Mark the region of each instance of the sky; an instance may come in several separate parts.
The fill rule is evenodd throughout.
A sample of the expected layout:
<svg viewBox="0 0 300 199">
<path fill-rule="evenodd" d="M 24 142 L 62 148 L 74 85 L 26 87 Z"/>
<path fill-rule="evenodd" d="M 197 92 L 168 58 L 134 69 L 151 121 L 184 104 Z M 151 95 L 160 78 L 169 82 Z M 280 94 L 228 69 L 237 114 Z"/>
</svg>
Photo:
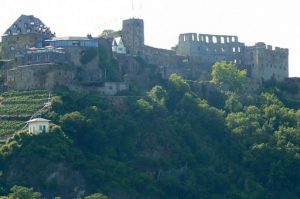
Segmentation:
<svg viewBox="0 0 300 199">
<path fill-rule="evenodd" d="M 299 0 L 84 0 L 1 0 L 0 13 L 0 33 L 3 34 L 6 30 L 21 14 L 32 15 L 39 18 L 58 36 L 84 36 L 90 33 L 94 36 L 98 36 L 104 29 L 120 30 L 122 25 L 122 20 L 130 18 L 140 18 L 144 19 L 145 34 L 145 44 L 160 48 L 170 49 L 177 44 L 179 34 L 192 32 L 197 33 L 221 35 L 235 35 L 239 37 L 239 41 L 249 45 L 253 45 L 257 42 L 265 42 L 266 44 L 285 48 L 289 48 L 289 71 L 290 77 L 300 77 L 300 23 Z"/>
</svg>

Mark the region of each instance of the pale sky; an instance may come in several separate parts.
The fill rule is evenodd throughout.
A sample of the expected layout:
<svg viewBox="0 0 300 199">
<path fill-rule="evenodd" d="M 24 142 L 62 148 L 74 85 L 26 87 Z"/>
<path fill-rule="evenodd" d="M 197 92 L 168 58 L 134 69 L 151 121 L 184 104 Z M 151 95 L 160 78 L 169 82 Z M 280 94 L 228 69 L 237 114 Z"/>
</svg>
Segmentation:
<svg viewBox="0 0 300 199">
<path fill-rule="evenodd" d="M 288 48 L 290 53 L 289 60 L 289 72 L 291 77 L 300 76 L 300 0 L 84 0 L 1 0 L 0 13 L 0 33 L 3 34 L 8 27 L 22 14 L 33 15 L 41 19 L 58 36 L 85 36 L 88 32 L 95 36 L 99 35 L 104 29 L 110 29 L 117 30 L 121 29 L 122 21 L 124 19 L 135 17 L 144 19 L 145 33 L 145 40 L 146 44 L 156 47 L 169 49 L 177 44 L 179 33 L 193 32 L 198 33 L 222 35 L 235 35 L 239 37 L 239 41 L 247 44 L 245 45 L 253 45 L 257 42 L 264 42 L 269 45 Z"/>
</svg>

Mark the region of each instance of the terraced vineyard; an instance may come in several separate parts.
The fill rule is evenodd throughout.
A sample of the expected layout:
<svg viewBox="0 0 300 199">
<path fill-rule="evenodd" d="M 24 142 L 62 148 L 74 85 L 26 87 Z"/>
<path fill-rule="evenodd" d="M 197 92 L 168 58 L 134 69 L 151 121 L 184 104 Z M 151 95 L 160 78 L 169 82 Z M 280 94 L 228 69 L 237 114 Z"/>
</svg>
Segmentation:
<svg viewBox="0 0 300 199">
<path fill-rule="evenodd" d="M 15 131 L 20 129 L 25 126 L 25 122 L 35 113 L 43 107 L 48 100 L 48 94 L 46 90 L 34 90 L 30 91 L 13 91 L 5 92 L 0 95 L 0 144 L 4 142 L 13 135 Z"/>
</svg>

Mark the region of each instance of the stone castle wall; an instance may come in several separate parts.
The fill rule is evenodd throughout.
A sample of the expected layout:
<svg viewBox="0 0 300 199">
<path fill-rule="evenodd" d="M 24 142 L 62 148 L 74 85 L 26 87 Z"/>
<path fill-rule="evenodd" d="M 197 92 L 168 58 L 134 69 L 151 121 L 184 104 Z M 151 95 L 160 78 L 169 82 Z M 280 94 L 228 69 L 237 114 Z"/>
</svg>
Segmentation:
<svg viewBox="0 0 300 199">
<path fill-rule="evenodd" d="M 51 89 L 55 84 L 72 85 L 94 85 L 102 83 L 106 81 L 106 67 L 116 67 L 118 80 L 123 80 L 130 77 L 145 80 L 150 72 L 160 73 L 163 78 L 168 78 L 170 74 L 176 73 L 188 79 L 195 80 L 209 80 L 213 63 L 220 61 L 230 61 L 235 63 L 240 67 L 248 69 L 250 77 L 257 80 L 268 80 L 273 78 L 281 81 L 288 77 L 288 49 L 277 48 L 273 49 L 271 46 L 267 46 L 263 43 L 258 43 L 254 46 L 247 46 L 239 41 L 237 36 L 188 33 L 180 35 L 178 45 L 172 50 L 161 49 L 148 46 L 144 44 L 144 23 L 142 19 L 129 19 L 123 21 L 123 26 L 122 30 L 111 34 L 105 38 L 100 38 L 96 40 L 99 46 L 92 49 L 97 51 L 97 56 L 83 64 L 81 59 L 84 54 L 91 50 L 91 47 L 83 46 L 63 46 L 61 57 L 54 53 L 45 53 L 40 55 L 37 53 L 29 53 L 28 48 L 33 47 L 38 47 L 44 43 L 45 38 L 52 34 L 44 34 L 37 32 L 29 32 L 17 34 L 7 34 L 3 37 L 2 47 L 3 45 L 4 58 L 11 58 L 15 62 L 10 62 L 9 66 L 3 67 L 8 69 L 7 76 L 7 84 L 9 88 L 22 89 L 45 88 Z M 112 42 L 115 37 L 121 37 L 127 52 L 126 54 L 112 56 Z M 71 36 L 70 39 L 65 38 L 67 42 L 72 40 Z M 112 64 L 115 60 L 113 59 L 117 59 L 117 63 Z M 64 65 L 68 65 L 73 67 L 64 67 Z M 41 61 L 40 56 L 44 56 Z"/>
<path fill-rule="evenodd" d="M 75 81 L 76 71 L 72 68 L 65 66 L 58 65 L 51 63 L 47 63 L 49 64 L 44 64 L 28 65 L 16 67 L 7 71 L 7 87 L 11 89 L 21 90 L 38 89 L 46 89 L 50 90 L 56 85 L 66 85 L 71 84 Z"/>
<path fill-rule="evenodd" d="M 36 47 L 39 45 L 41 45 L 41 43 L 43 40 L 44 36 L 39 34 L 33 33 L 27 33 L 29 34 L 12 35 L 6 36 L 2 36 L 2 46 L 3 56 L 8 59 L 14 59 L 22 56 L 27 49 L 31 47 Z"/>
<path fill-rule="evenodd" d="M 121 36 L 124 44 L 127 50 L 127 54 L 133 56 L 139 56 L 146 60 L 149 63 L 157 65 L 161 68 L 161 73 L 165 78 L 171 73 L 177 73 L 187 78 L 198 79 L 209 79 L 212 65 L 216 62 L 221 61 L 229 61 L 234 63 L 239 67 L 243 69 L 247 69 L 250 77 L 260 81 L 274 78 L 280 81 L 288 77 L 288 50 L 279 48 L 271 49 L 267 46 L 262 47 L 256 46 L 245 46 L 245 44 L 239 41 L 237 36 L 188 33 L 180 35 L 178 44 L 175 48 L 175 50 L 168 50 L 151 47 L 144 44 L 144 24 L 142 19 L 129 19 L 123 21 L 123 29 L 112 35 Z"/>
<path fill-rule="evenodd" d="M 186 34 L 181 34 L 179 37 L 179 42 L 176 50 L 176 54 L 180 56 L 190 56 L 197 57 L 202 60 L 203 63 L 211 66 L 218 61 L 231 61 L 241 65 L 242 61 L 242 58 L 245 47 L 244 43 L 240 43 L 237 36 L 215 35 L 201 34 L 197 35 L 196 33 L 188 33 Z"/>
<path fill-rule="evenodd" d="M 179 42 L 175 53 L 180 56 L 197 57 L 205 65 L 211 67 L 216 61 L 230 61 L 236 64 L 243 69 L 248 69 L 249 77 L 254 78 L 260 81 L 269 80 L 273 78 L 279 81 L 281 81 L 288 77 L 288 49 L 280 48 L 276 47 L 274 50 L 271 45 L 266 45 L 261 42 L 253 46 L 247 46 L 243 43 L 239 42 L 237 36 L 217 35 L 213 35 L 190 33 L 179 35 Z"/>
<path fill-rule="evenodd" d="M 273 47 L 269 45 L 265 45 L 264 43 L 261 42 L 254 45 L 256 46 L 247 47 L 245 51 L 244 58 L 244 65 L 247 67 L 250 74 L 250 77 L 265 80 L 275 79 L 281 81 L 289 77 L 288 70 L 288 57 L 289 53 L 288 49 L 278 48 L 273 49 Z"/>
</svg>

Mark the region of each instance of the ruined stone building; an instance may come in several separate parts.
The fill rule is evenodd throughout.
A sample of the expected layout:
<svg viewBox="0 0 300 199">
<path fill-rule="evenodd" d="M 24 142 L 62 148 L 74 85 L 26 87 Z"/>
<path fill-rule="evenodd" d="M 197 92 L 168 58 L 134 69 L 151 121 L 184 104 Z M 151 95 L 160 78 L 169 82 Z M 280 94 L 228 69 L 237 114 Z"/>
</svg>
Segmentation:
<svg viewBox="0 0 300 199">
<path fill-rule="evenodd" d="M 269 80 L 273 78 L 277 80 L 281 81 L 289 77 L 289 64 L 288 57 L 289 53 L 288 49 L 276 47 L 275 46 L 275 50 L 271 45 L 267 45 L 263 42 L 259 42 L 252 46 L 246 47 L 244 54 L 243 63 L 247 68 L 250 74 L 250 77 L 263 79 L 264 80 Z"/>
<path fill-rule="evenodd" d="M 260 42 L 252 46 L 247 46 L 243 43 L 239 41 L 237 36 L 223 35 L 217 35 L 190 33 L 180 34 L 177 46 L 172 50 L 168 50 L 156 48 L 145 45 L 144 40 L 144 24 L 142 19 L 136 19 L 132 19 L 124 20 L 122 30 L 115 32 L 110 35 L 112 38 L 121 37 L 127 50 L 127 53 L 136 56 L 141 56 L 147 61 L 161 66 L 167 72 L 166 76 L 173 72 L 177 72 L 180 74 L 189 78 L 197 79 L 197 74 L 199 79 L 209 79 L 207 75 L 211 72 L 205 73 L 204 70 L 210 70 L 212 65 L 218 61 L 228 61 L 233 62 L 243 69 L 247 69 L 249 77 L 261 81 L 273 79 L 281 81 L 288 77 L 288 49 L 276 47 L 274 50 L 272 46 Z M 202 76 L 207 73 L 206 78 Z"/>
<path fill-rule="evenodd" d="M 237 36 L 188 33 L 180 34 L 177 46 L 169 50 L 157 48 L 145 45 L 144 24 L 143 20 L 135 18 L 124 20 L 120 31 L 113 32 L 99 38 L 94 38 L 90 35 L 83 37 L 56 37 L 41 20 L 31 15 L 21 15 L 5 32 L 2 37 L 2 57 L 11 60 L 6 67 L 6 83 L 9 88 L 17 89 L 52 88 L 58 84 L 70 86 L 79 85 L 109 85 L 112 90 L 106 93 L 116 93 L 117 89 L 126 87 L 119 84 L 115 86 L 111 83 L 106 83 L 113 62 L 119 74 L 113 74 L 121 80 L 141 77 L 141 82 L 145 76 L 145 72 L 143 64 L 147 63 L 157 66 L 155 70 L 165 79 L 172 73 L 177 73 L 189 79 L 200 80 L 210 80 L 211 66 L 218 61 L 228 61 L 236 63 L 238 67 L 248 70 L 248 75 L 259 82 L 272 79 L 281 81 L 288 77 L 288 49 L 274 48 L 261 42 L 257 43 L 253 46 L 247 46 L 238 40 Z M 108 89 L 99 89 L 106 92 Z"/>
<path fill-rule="evenodd" d="M 99 39 L 92 38 L 89 34 L 87 37 L 63 37 L 59 38 L 47 28 L 41 20 L 31 15 L 21 15 L 5 32 L 2 37 L 2 57 L 11 61 L 4 67 L 7 70 L 6 75 L 6 84 L 8 88 L 19 89 L 26 89 L 45 88 L 50 89 L 57 85 L 71 85 L 83 83 L 97 82 L 102 83 L 102 71 L 99 67 L 99 60 L 97 54 Z M 85 58 L 88 53 L 93 55 Z"/>
<path fill-rule="evenodd" d="M 217 61 L 230 61 L 236 63 L 239 67 L 247 69 L 249 76 L 259 80 L 269 80 L 273 78 L 280 81 L 288 77 L 288 49 L 276 47 L 274 50 L 270 45 L 267 46 L 262 42 L 257 43 L 253 46 L 247 46 L 243 43 L 239 42 L 237 36 L 219 35 L 208 35 L 192 33 L 182 34 L 179 37 L 179 42 L 176 50 L 176 54 L 182 56 L 187 56 L 198 57 L 206 65 L 212 65 Z"/>
<path fill-rule="evenodd" d="M 204 64 L 208 65 L 212 65 L 216 62 L 225 60 L 227 61 L 231 61 L 237 64 L 241 64 L 242 63 L 245 46 L 243 43 L 239 42 L 237 36 L 214 35 L 210 35 L 191 33 L 187 33 L 179 35 L 179 40 L 176 51 L 176 54 L 180 56 L 190 56 L 197 57 L 202 60 Z"/>
<path fill-rule="evenodd" d="M 4 54 L 3 56 L 6 58 L 14 59 L 19 57 L 23 57 L 24 53 L 26 53 L 27 49 L 33 47 L 40 48 L 43 46 L 43 42 L 47 39 L 51 39 L 54 35 L 50 30 L 40 19 L 36 18 L 32 15 L 26 16 L 28 15 L 21 15 L 5 32 L 2 37 L 2 50 Z"/>
</svg>

